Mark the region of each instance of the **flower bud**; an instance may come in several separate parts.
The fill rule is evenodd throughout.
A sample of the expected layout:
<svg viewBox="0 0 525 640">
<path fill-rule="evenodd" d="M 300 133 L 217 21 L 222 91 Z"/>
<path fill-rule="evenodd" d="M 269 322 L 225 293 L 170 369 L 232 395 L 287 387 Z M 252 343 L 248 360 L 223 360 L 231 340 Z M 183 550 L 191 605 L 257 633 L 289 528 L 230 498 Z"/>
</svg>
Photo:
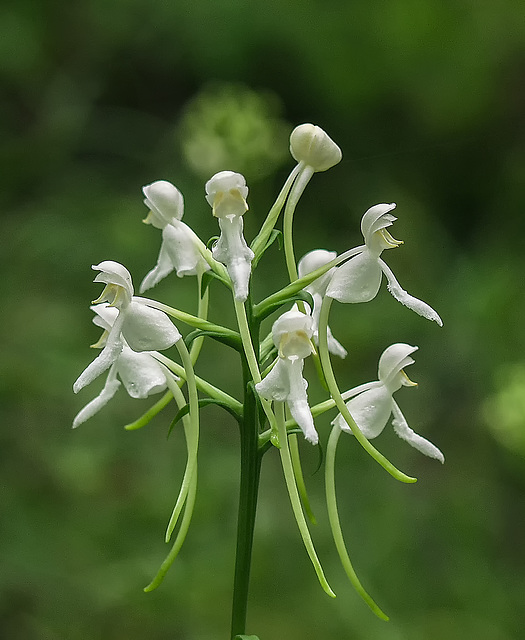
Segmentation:
<svg viewBox="0 0 525 640">
<path fill-rule="evenodd" d="M 319 127 L 312 124 L 303 124 L 296 127 L 292 132 L 290 139 L 290 150 L 291 154 L 295 160 L 311 167 L 316 171 L 325 171 L 340 162 L 342 157 L 342 152 L 338 145 Z"/>
</svg>

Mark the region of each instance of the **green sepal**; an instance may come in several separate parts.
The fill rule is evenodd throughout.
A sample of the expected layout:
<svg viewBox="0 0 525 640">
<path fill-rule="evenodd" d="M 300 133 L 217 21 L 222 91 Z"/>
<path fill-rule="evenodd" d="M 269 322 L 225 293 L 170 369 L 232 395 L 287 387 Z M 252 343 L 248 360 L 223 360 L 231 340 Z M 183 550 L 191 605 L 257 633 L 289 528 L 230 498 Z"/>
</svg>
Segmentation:
<svg viewBox="0 0 525 640">
<path fill-rule="evenodd" d="M 273 243 L 278 239 L 279 250 L 282 250 L 283 246 L 283 233 L 278 229 L 273 229 L 266 244 L 260 252 L 261 253 L 256 254 L 252 262 L 252 269 L 256 267 L 259 261 L 262 256 Z"/>
<path fill-rule="evenodd" d="M 220 331 L 196 329 L 185 337 L 184 341 L 188 349 L 190 348 L 193 341 L 200 336 L 208 336 L 234 349 L 239 352 L 243 353 L 243 345 L 239 334 L 231 329 L 224 328 L 224 331 Z"/>
<path fill-rule="evenodd" d="M 212 398 L 203 398 L 198 400 L 198 406 L 201 408 L 213 404 L 217 405 L 223 408 L 234 417 L 237 422 L 242 422 L 242 415 L 227 402 Z M 168 437 L 170 436 L 173 429 L 181 419 L 189 413 L 190 408 L 189 404 L 185 404 L 178 412 L 172 421 L 168 430 Z"/>
<path fill-rule="evenodd" d="M 254 306 L 254 316 L 257 317 L 258 321 L 262 321 L 272 313 L 280 308 L 284 304 L 300 301 L 306 302 L 313 310 L 314 304 L 312 295 L 308 291 L 301 290 L 292 295 L 275 300 L 268 305 L 264 300 L 260 303 Z"/>
</svg>

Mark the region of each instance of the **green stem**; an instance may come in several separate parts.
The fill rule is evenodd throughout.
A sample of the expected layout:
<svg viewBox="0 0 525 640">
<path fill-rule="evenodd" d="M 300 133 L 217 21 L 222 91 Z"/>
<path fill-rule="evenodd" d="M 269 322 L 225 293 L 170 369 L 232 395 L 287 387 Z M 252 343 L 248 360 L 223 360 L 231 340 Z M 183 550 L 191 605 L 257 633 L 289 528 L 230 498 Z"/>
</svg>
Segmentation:
<svg viewBox="0 0 525 640">
<path fill-rule="evenodd" d="M 141 428 L 148 424 L 154 417 L 170 403 L 173 398 L 173 394 L 168 390 L 160 399 L 141 416 L 132 423 L 125 425 L 124 429 L 129 430 L 136 430 Z"/>
<path fill-rule="evenodd" d="M 189 490 L 193 476 L 197 468 L 198 438 L 198 433 L 193 432 L 191 421 L 188 415 L 182 417 L 187 447 L 187 462 L 180 490 L 168 524 L 165 541 L 169 542 L 173 531 L 177 523 L 180 514 L 184 506 Z M 170 388 L 180 410 L 185 406 L 186 402 L 184 395 L 177 384 L 170 376 L 168 379 Z"/>
<path fill-rule="evenodd" d="M 290 451 L 294 474 L 298 490 L 300 495 L 304 510 L 308 518 L 313 525 L 317 524 L 315 516 L 311 507 L 304 479 L 300 457 L 297 434 L 291 434 L 289 437 L 289 441 Z"/>
<path fill-rule="evenodd" d="M 272 231 L 277 221 L 287 196 L 294 181 L 300 169 L 300 165 L 298 163 L 294 168 L 288 177 L 274 204 L 270 210 L 258 234 L 251 244 L 251 248 L 255 255 L 255 259 L 257 259 L 260 253 L 264 248 L 270 237 Z"/>
<path fill-rule="evenodd" d="M 203 379 L 195 375 L 195 381 L 197 388 L 210 397 L 220 401 L 231 406 L 234 411 L 240 415 L 242 415 L 243 406 L 239 401 L 222 390 Z M 186 380 L 187 374 L 184 367 L 173 361 L 159 352 L 155 352 L 154 357 L 160 362 L 177 375 Z"/>
<path fill-rule="evenodd" d="M 313 168 L 307 165 L 303 165 L 294 183 L 287 201 L 283 218 L 283 230 L 284 240 L 285 258 L 290 280 L 292 282 L 298 279 L 296 264 L 294 253 L 292 229 L 294 211 L 301 196 L 314 173 Z"/>
<path fill-rule="evenodd" d="M 244 303 L 234 299 L 235 310 L 240 334 L 247 363 L 252 379 L 255 384 L 261 381 L 261 376 L 258 363 L 253 344 L 245 308 Z M 272 430 L 276 433 L 276 422 L 275 417 L 271 408 L 271 403 L 267 400 L 260 398 L 260 402 L 267 417 Z"/>
<path fill-rule="evenodd" d="M 187 534 L 191 520 L 195 499 L 197 484 L 197 472 L 195 471 L 192 478 L 186 501 L 184 513 L 178 533 L 171 549 L 168 555 L 162 564 L 157 574 L 151 582 L 144 589 L 145 592 L 151 592 L 159 586 L 179 553 Z"/>
<path fill-rule="evenodd" d="M 240 480 L 236 554 L 231 625 L 231 637 L 245 634 L 248 594 L 253 543 L 261 461 L 262 456 L 258 453 L 258 425 L 256 403 L 253 387 L 246 385 L 244 414 L 244 418 L 240 434 L 241 456 L 241 473 Z"/>
<path fill-rule="evenodd" d="M 337 444 L 341 431 L 338 427 L 333 427 L 327 446 L 325 475 L 327 506 L 329 519 L 335 544 L 344 569 L 350 581 L 357 592 L 377 616 L 383 620 L 388 621 L 388 617 L 379 607 L 363 587 L 355 572 L 347 552 L 341 529 L 336 500 L 335 481 L 335 457 Z"/>
<path fill-rule="evenodd" d="M 368 441 L 355 422 L 347 408 L 344 400 L 338 387 L 332 367 L 328 349 L 327 338 L 328 319 L 332 298 L 325 296 L 322 303 L 319 321 L 318 340 L 319 338 L 319 351 L 322 365 L 328 387 L 337 407 L 350 428 L 352 432 L 360 444 L 374 460 L 380 464 L 388 473 L 401 482 L 410 483 L 417 482 L 416 478 L 408 476 L 399 470 Z"/>
</svg>

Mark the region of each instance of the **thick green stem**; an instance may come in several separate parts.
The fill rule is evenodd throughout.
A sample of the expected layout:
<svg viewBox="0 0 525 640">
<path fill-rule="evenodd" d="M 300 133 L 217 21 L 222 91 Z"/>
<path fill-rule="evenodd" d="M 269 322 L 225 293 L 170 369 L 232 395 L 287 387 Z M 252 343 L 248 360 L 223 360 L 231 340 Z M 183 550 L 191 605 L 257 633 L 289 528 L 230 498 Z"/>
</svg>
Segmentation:
<svg viewBox="0 0 525 640">
<path fill-rule="evenodd" d="M 336 381 L 334 373 L 331 364 L 328 348 L 327 339 L 328 319 L 332 298 L 325 296 L 321 307 L 318 336 L 319 336 L 319 352 L 323 369 L 328 387 L 337 407 L 357 440 L 370 456 L 384 468 L 388 473 L 401 482 L 410 483 L 417 482 L 416 478 L 408 476 L 399 470 L 368 441 L 355 422 L 347 408 Z"/>
<path fill-rule="evenodd" d="M 244 417 L 240 434 L 241 456 L 241 469 L 235 569 L 231 625 L 231 637 L 245 634 L 248 594 L 254 531 L 260 473 L 261 457 L 258 451 L 258 426 L 256 402 L 252 385 L 246 387 Z"/>
</svg>

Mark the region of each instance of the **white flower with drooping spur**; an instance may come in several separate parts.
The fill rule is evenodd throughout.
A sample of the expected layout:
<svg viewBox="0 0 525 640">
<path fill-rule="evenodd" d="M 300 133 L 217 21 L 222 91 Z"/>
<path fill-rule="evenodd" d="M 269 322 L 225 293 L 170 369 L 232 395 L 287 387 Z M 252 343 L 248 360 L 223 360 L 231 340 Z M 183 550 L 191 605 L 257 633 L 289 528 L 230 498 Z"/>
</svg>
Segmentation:
<svg viewBox="0 0 525 640">
<path fill-rule="evenodd" d="M 362 218 L 361 227 L 365 242 L 365 246 L 357 247 L 354 254 L 348 261 L 337 268 L 327 287 L 326 295 L 343 303 L 353 303 L 368 302 L 376 296 L 379 290 L 383 274 L 387 277 L 389 293 L 400 302 L 420 315 L 442 326 L 442 321 L 437 312 L 424 302 L 412 296 L 402 289 L 393 273 L 380 256 L 383 250 L 398 247 L 402 242 L 394 239 L 387 229 L 397 219 L 390 212 L 396 207 L 395 203 L 375 205 L 366 211 Z"/>
<path fill-rule="evenodd" d="M 235 299 L 243 303 L 247 299 L 251 272 L 251 263 L 254 257 L 254 253 L 248 246 L 243 235 L 243 215 L 249 209 L 246 200 L 248 192 L 245 179 L 241 174 L 230 171 L 223 171 L 214 175 L 205 185 L 206 199 L 212 208 L 213 214 L 218 220 L 222 235 L 212 249 L 212 255 L 218 261 L 224 264 L 232 281 Z"/>
<path fill-rule="evenodd" d="M 308 402 L 306 390 L 307 382 L 302 375 L 304 364 L 304 359 L 314 352 L 311 341 L 313 334 L 313 318 L 297 310 L 291 310 L 281 315 L 274 323 L 272 327 L 272 335 L 273 341 L 278 351 L 278 359 L 274 366 L 266 377 L 260 382 L 255 387 L 260 396 L 266 399 L 287 403 L 290 413 L 303 432 L 307 440 L 314 444 L 318 443 L 318 436 Z"/>
<path fill-rule="evenodd" d="M 154 286 L 175 269 L 178 277 L 202 273 L 210 268 L 204 259 L 198 247 L 202 243 L 190 227 L 183 222 L 184 202 L 182 194 L 173 184 L 164 180 L 159 180 L 143 187 L 144 202 L 150 211 L 144 222 L 162 230 L 162 242 L 157 264 L 145 277 L 140 286 L 141 293 Z"/>
<path fill-rule="evenodd" d="M 75 393 L 90 383 L 110 367 L 120 355 L 125 342 L 133 351 L 160 351 L 173 346 L 182 336 L 165 313 L 149 306 L 142 300 L 138 301 L 133 298 L 134 291 L 130 272 L 122 265 L 113 261 L 105 261 L 91 267 L 100 272 L 93 281 L 107 284 L 102 293 L 95 303 L 107 302 L 118 310 L 112 326 L 104 338 L 105 344 L 101 352 L 80 375 L 72 387 Z"/>
<path fill-rule="evenodd" d="M 157 362 L 152 352 L 134 352 L 122 339 L 122 349 L 116 359 L 110 367 L 108 375 L 102 391 L 82 409 L 77 414 L 73 422 L 74 429 L 98 413 L 113 397 L 121 385 L 120 378 L 128 394 L 133 398 L 144 398 L 165 390 L 167 385 L 166 375 L 172 375 Z M 92 322 L 104 330 L 103 335 L 94 347 L 103 348 L 106 344 L 109 335 L 119 313 L 118 309 L 105 303 L 90 307 L 95 314 Z"/>
<path fill-rule="evenodd" d="M 418 386 L 410 380 L 403 369 L 415 362 L 411 356 L 418 348 L 404 343 L 397 343 L 388 347 L 381 355 L 378 367 L 378 381 L 363 384 L 346 394 L 346 397 L 355 396 L 345 404 L 360 430 L 367 439 L 372 439 L 381 434 L 392 414 L 392 424 L 397 435 L 422 453 L 443 463 L 444 457 L 441 451 L 429 441 L 415 433 L 409 426 L 399 407 L 393 398 L 393 394 L 403 386 Z M 347 432 L 351 433 L 351 429 L 339 413 L 332 424 Z"/>
<path fill-rule="evenodd" d="M 309 285 L 304 289 L 312 295 L 314 306 L 311 312 L 313 320 L 313 324 L 314 332 L 313 337 L 314 341 L 318 346 L 318 335 L 319 317 L 323 298 L 330 280 L 336 271 L 335 266 L 313 282 Z M 330 251 L 322 249 L 317 249 L 309 252 L 302 257 L 298 263 L 298 272 L 299 278 L 303 277 L 336 258 L 337 254 L 335 251 Z M 346 349 L 333 337 L 330 327 L 327 327 L 327 338 L 328 348 L 330 352 L 342 358 L 346 357 L 347 353 Z"/>
</svg>

